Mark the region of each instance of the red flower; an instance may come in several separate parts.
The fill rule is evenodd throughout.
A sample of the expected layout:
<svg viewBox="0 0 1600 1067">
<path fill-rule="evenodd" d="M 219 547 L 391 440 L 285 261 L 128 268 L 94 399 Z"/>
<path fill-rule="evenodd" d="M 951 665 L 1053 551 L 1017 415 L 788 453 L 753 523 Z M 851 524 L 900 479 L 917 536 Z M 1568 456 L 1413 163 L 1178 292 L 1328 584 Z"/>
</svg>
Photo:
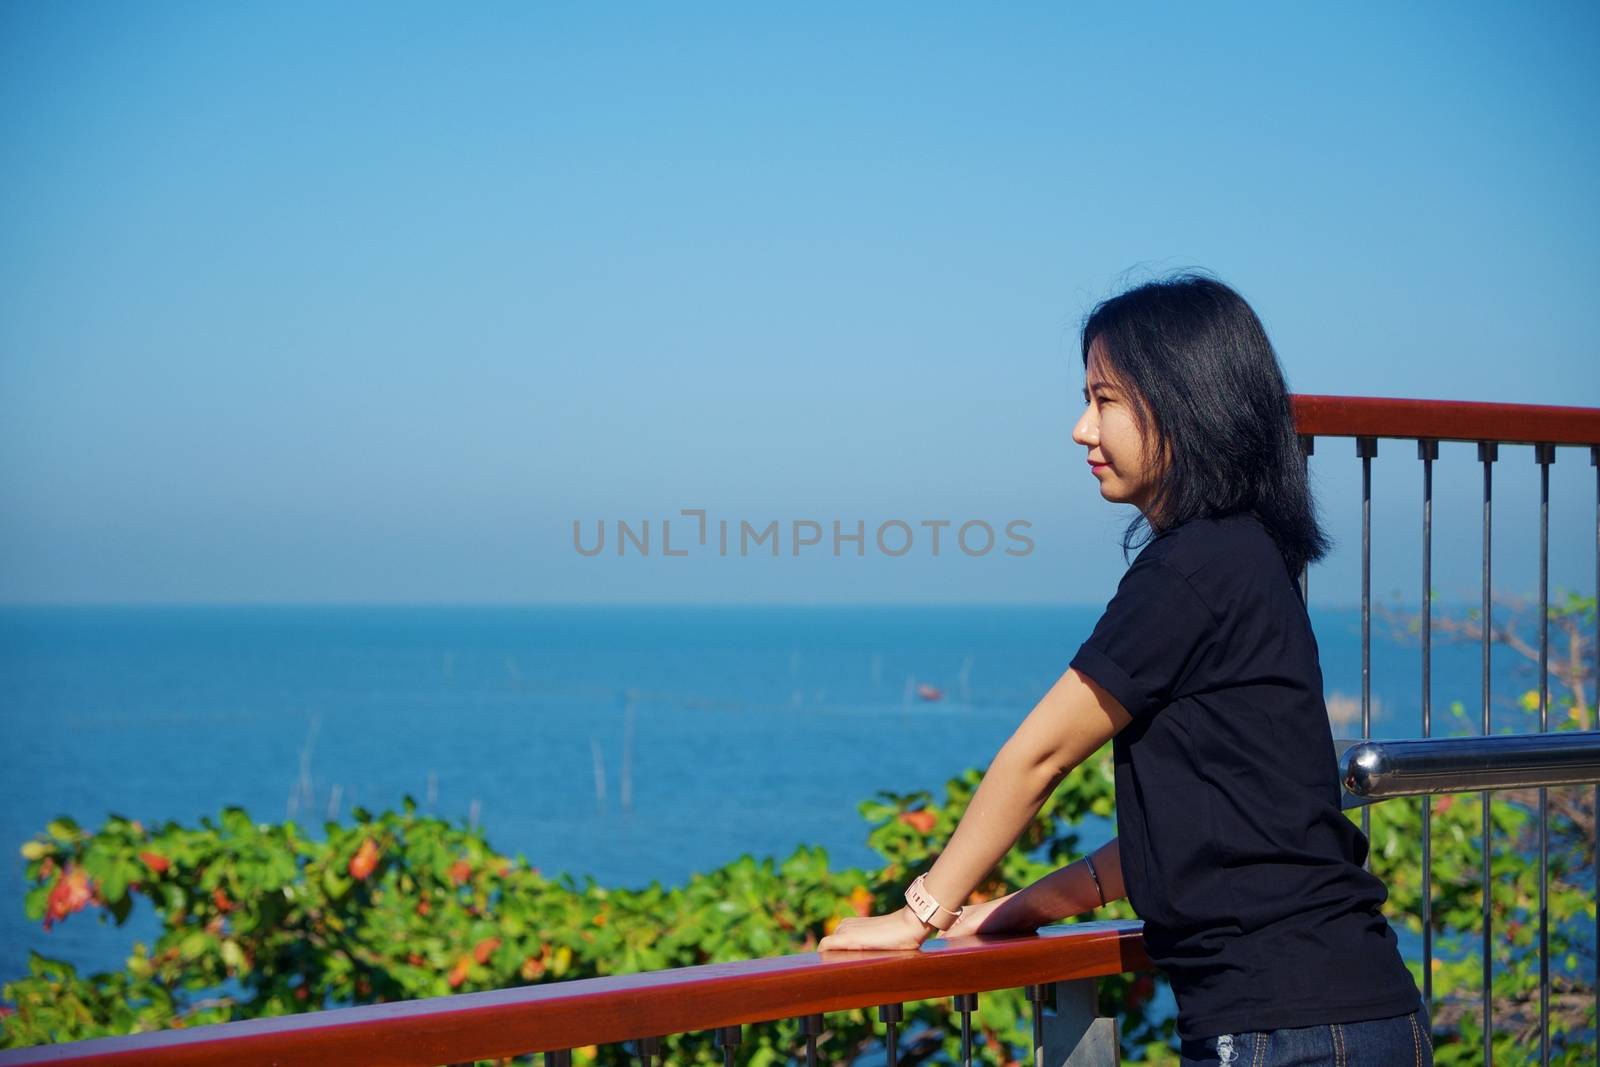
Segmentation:
<svg viewBox="0 0 1600 1067">
<path fill-rule="evenodd" d="M 472 865 L 466 860 L 459 860 L 451 866 L 449 873 L 451 880 L 457 885 L 463 884 L 469 880 L 472 874 Z"/>
<path fill-rule="evenodd" d="M 94 892 L 90 886 L 87 874 L 81 869 L 69 867 L 57 879 L 48 895 L 46 913 L 43 924 L 48 931 L 55 922 L 63 920 L 67 915 L 82 910 L 93 898 Z"/>
<path fill-rule="evenodd" d="M 364 880 L 372 873 L 376 866 L 379 858 L 378 846 L 371 838 L 364 840 L 350 861 L 348 869 L 351 876 L 358 880 Z"/>
<path fill-rule="evenodd" d="M 902 812 L 898 817 L 901 822 L 925 834 L 931 832 L 936 822 L 936 816 L 934 812 L 926 809 Z"/>
<path fill-rule="evenodd" d="M 138 854 L 142 862 L 154 873 L 158 875 L 166 873 L 170 867 L 170 860 L 158 853 L 151 851 L 142 851 Z"/>
<path fill-rule="evenodd" d="M 213 900 L 215 905 L 220 912 L 226 913 L 232 910 L 236 906 L 234 902 L 230 900 L 225 891 L 219 886 L 214 889 L 213 894 Z"/>
</svg>

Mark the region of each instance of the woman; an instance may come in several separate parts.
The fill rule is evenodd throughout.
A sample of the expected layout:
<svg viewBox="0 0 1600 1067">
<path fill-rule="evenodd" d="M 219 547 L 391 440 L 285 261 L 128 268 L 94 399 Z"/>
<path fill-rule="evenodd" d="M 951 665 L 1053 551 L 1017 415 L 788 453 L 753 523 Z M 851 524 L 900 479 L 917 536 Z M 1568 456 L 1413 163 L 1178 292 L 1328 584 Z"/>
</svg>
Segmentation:
<svg viewBox="0 0 1600 1067">
<path fill-rule="evenodd" d="M 1086 410 L 1073 430 L 1104 498 L 1139 509 L 1122 540 L 1125 556 L 1144 531 L 1143 546 L 1093 631 L 1058 680 L 999 751 L 942 855 L 907 892 L 907 906 L 889 915 L 844 920 L 820 949 L 917 947 L 937 929 L 954 935 L 1026 932 L 1126 895 L 1143 920 L 1146 952 L 1173 984 L 1184 1064 L 1431 1065 L 1431 1048 L 1418 993 L 1380 909 L 1387 891 L 1363 866 L 1369 843 L 1343 814 L 1316 644 L 1297 581 L 1302 568 L 1325 555 L 1280 365 L 1257 316 L 1235 291 L 1209 277 L 1187 274 L 1143 285 L 1099 304 L 1082 328 Z M 1097 851 L 1004 898 L 958 908 L 1018 838 L 1062 777 L 1110 738 L 1114 749 L 1118 836 Z"/>
</svg>

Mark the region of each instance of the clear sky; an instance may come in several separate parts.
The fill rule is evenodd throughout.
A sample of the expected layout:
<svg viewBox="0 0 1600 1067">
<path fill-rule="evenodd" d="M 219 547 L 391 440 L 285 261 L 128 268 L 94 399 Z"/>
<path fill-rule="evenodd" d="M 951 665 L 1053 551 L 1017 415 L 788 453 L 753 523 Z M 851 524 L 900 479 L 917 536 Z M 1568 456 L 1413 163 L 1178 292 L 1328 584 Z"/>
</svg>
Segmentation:
<svg viewBox="0 0 1600 1067">
<path fill-rule="evenodd" d="M 1593 4 L 1085 5 L 776 5 L 44 3 L 0 6 L 0 602 L 1105 601 L 1120 574 L 1123 510 L 1103 502 L 1070 434 L 1082 381 L 1074 331 L 1093 302 L 1151 274 L 1197 264 L 1238 287 L 1262 315 L 1296 392 L 1600 405 L 1600 11 Z M 1376 465 L 1376 589 L 1416 597 L 1420 469 L 1413 446 L 1386 445 Z M 1446 447 L 1437 477 L 1441 596 L 1476 595 L 1479 475 L 1468 446 Z M 1354 445 L 1325 441 L 1313 464 L 1338 551 L 1313 574 L 1313 599 L 1352 602 L 1360 569 Z M 1565 450 L 1553 470 L 1553 585 L 1593 587 L 1595 479 L 1586 454 Z M 1498 468 L 1497 571 L 1507 589 L 1532 589 L 1537 471 L 1528 449 L 1507 449 Z M 660 521 L 685 545 L 690 507 L 733 522 L 783 524 L 781 558 L 660 555 Z M 867 524 L 867 558 L 789 554 L 789 522 Z M 651 520 L 651 556 L 579 555 L 572 524 Z M 1030 522 L 1028 556 L 951 552 L 954 525 Z M 880 554 L 871 531 L 897 518 L 920 537 L 903 558 Z M 921 521 L 951 520 L 936 559 Z"/>
</svg>

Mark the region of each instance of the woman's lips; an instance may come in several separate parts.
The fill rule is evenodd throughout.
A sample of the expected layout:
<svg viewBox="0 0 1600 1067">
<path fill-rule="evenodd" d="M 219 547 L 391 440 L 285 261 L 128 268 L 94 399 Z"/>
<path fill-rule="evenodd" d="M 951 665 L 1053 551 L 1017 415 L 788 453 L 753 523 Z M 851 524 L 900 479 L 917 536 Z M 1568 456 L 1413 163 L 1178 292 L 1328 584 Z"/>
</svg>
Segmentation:
<svg viewBox="0 0 1600 1067">
<path fill-rule="evenodd" d="M 1088 462 L 1091 468 L 1092 472 L 1097 472 L 1101 469 L 1103 469 L 1109 465 L 1105 463 L 1099 463 L 1090 459 Z"/>
</svg>

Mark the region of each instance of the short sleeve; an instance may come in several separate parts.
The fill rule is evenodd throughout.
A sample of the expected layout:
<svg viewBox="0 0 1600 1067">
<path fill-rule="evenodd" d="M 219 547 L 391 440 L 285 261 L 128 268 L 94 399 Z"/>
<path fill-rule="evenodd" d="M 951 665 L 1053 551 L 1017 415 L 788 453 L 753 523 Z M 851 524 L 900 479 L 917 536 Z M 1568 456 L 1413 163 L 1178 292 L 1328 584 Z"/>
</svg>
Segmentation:
<svg viewBox="0 0 1600 1067">
<path fill-rule="evenodd" d="M 1128 569 L 1089 638 L 1083 643 L 1069 665 L 1111 693 L 1132 717 L 1153 713 L 1181 694 L 1218 626 L 1210 610 L 1183 575 L 1158 558 L 1140 559 Z"/>
</svg>

